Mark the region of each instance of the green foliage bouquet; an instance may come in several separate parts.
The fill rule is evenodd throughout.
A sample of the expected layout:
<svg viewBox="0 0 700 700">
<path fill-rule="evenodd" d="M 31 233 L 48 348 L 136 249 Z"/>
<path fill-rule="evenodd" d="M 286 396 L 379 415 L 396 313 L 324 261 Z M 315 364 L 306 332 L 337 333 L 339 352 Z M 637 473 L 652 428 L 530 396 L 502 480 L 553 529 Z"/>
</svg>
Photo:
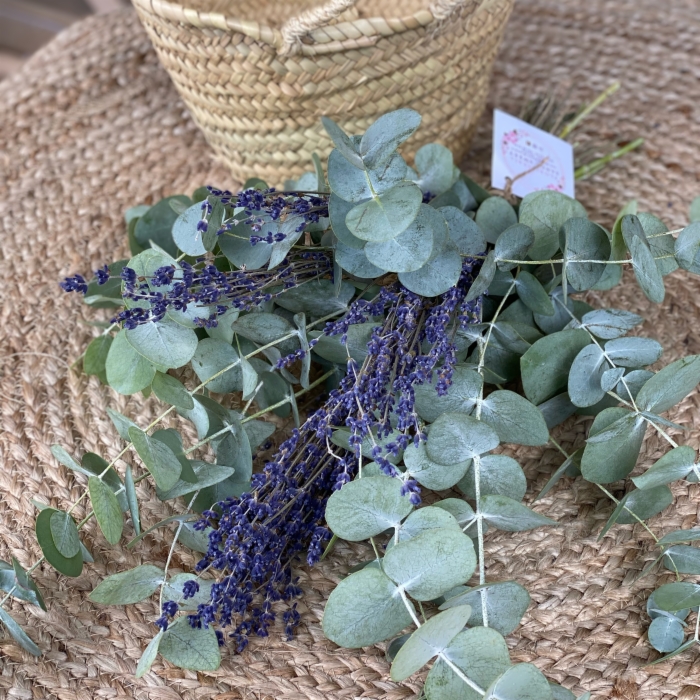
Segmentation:
<svg viewBox="0 0 700 700">
<path fill-rule="evenodd" d="M 617 523 L 644 523 L 672 503 L 669 482 L 700 479 L 695 450 L 671 437 L 681 427 L 662 416 L 700 383 L 700 356 L 689 356 L 653 372 L 663 350 L 657 341 L 628 335 L 643 319 L 623 309 L 594 309 L 579 297 L 588 290 L 609 290 L 621 281 L 622 265 L 631 265 L 643 292 L 655 303 L 664 301 L 664 276 L 678 268 L 700 273 L 700 221 L 671 233 L 658 218 L 627 205 L 610 232 L 589 219 L 581 203 L 555 191 L 536 191 L 515 205 L 506 197 L 491 195 L 462 174 L 445 146 L 424 145 L 410 168 L 397 149 L 419 127 L 420 115 L 406 108 L 381 117 L 363 136 L 348 136 L 330 119 L 323 122 L 335 145 L 327 163 L 278 191 L 255 179 L 237 193 L 208 188 L 126 211 L 132 258 L 104 266 L 90 283 L 78 274 L 61 283 L 95 308 L 113 308 L 115 317 L 86 349 L 82 367 L 121 394 L 152 393 L 169 407 L 147 427 L 107 409 L 126 446 L 110 464 L 91 452 L 78 459 L 54 445 L 55 459 L 85 477 L 92 511 L 79 523 L 67 512 L 41 504 L 35 530 L 44 557 L 26 572 L 15 562 L 0 567 L 0 586 L 7 595 L 44 607 L 44 599 L 29 575 L 45 560 L 66 576 L 78 576 L 91 557 L 78 532 L 93 516 L 110 545 L 121 542 L 128 517 L 132 548 L 154 529 L 175 522 L 175 536 L 165 565 L 145 564 L 106 578 L 90 595 L 95 604 L 129 605 L 158 594 L 161 614 L 135 674 L 147 674 L 157 654 L 185 669 L 214 670 L 227 640 L 240 652 L 252 635 L 267 636 L 279 615 L 289 636 L 301 618 L 293 599 L 301 594 L 293 570 L 304 558 L 312 566 L 340 539 L 370 542 L 375 557 L 354 567 L 329 596 L 323 619 L 325 636 L 342 647 L 363 647 L 386 641 L 393 680 L 404 680 L 433 660 L 424 688 L 427 700 L 563 700 L 575 697 L 529 663 L 511 664 L 505 637 L 518 627 L 531 599 L 518 581 L 488 581 L 485 574 L 485 534 L 490 527 L 513 533 L 558 524 L 524 504 L 526 478 L 518 461 L 498 451 L 503 444 L 556 445 L 565 458 L 539 496 L 567 475 L 597 484 L 616 504 L 601 536 Z M 700 574 L 699 529 L 655 535 L 660 561 L 680 579 L 657 589 L 649 599 L 649 641 L 668 658 L 699 642 L 698 625 L 686 642 L 686 618 L 700 603 L 700 585 L 681 581 L 680 574 Z M 648 428 L 657 431 L 672 448 L 644 473 L 631 479 L 625 497 L 616 501 L 605 485 L 629 479 Z M 158 498 L 182 503 L 181 513 L 142 529 L 135 483 L 151 477 Z M 549 433 L 573 414 L 594 416 L 585 446 L 568 455 Z M 193 573 L 171 575 L 168 569 L 176 543 L 202 554 Z M 186 448 L 180 432 L 160 425 L 173 412 L 194 424 L 199 440 Z M 0 606 L 1 622 L 26 650 L 39 655 L 40 649 Z M 276 424 L 262 418 L 274 414 L 295 424 L 270 456 Z M 296 400 L 311 391 L 318 404 L 302 421 Z M 143 468 L 117 472 L 119 460 L 133 449 Z M 430 491 L 456 490 L 462 497 L 423 500 Z M 237 394 L 236 409 L 219 396 Z"/>
</svg>

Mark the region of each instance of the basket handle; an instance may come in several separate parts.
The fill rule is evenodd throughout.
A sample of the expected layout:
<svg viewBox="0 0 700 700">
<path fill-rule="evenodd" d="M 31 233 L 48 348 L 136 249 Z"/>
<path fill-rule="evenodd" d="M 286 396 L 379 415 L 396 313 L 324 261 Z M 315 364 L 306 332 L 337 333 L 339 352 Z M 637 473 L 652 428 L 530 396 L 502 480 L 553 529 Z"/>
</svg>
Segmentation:
<svg viewBox="0 0 700 700">
<path fill-rule="evenodd" d="M 331 0 L 325 4 L 308 10 L 297 16 L 290 18 L 281 29 L 282 44 L 279 53 L 283 56 L 292 55 L 301 51 L 301 39 L 312 31 L 321 27 L 340 16 L 343 12 L 353 7 L 358 0 Z M 474 10 L 483 0 L 433 0 L 429 9 L 436 22 L 444 22 L 457 10 L 464 10 L 468 5 L 470 12 Z"/>
<path fill-rule="evenodd" d="M 452 14 L 458 10 L 473 12 L 482 2 L 482 0 L 432 0 L 430 7 L 430 11 L 434 18 L 438 22 L 442 22 L 448 19 Z"/>
<path fill-rule="evenodd" d="M 335 19 L 345 11 L 351 8 L 356 4 L 357 0 L 331 0 L 324 5 L 310 9 L 297 16 L 291 18 L 281 27 L 282 44 L 279 54 L 284 55 L 290 55 L 298 52 L 301 48 L 301 40 L 305 35 Z"/>
</svg>

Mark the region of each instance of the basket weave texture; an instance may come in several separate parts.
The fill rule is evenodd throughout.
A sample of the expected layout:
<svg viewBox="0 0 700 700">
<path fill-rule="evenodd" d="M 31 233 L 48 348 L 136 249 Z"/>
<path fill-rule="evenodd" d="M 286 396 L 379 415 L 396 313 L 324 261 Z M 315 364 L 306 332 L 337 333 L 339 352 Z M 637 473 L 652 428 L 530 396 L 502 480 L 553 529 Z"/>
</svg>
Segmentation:
<svg viewBox="0 0 700 700">
<path fill-rule="evenodd" d="M 238 181 L 259 176 L 275 186 L 312 168 L 312 152 L 327 156 L 332 144 L 319 124 L 321 115 L 329 116 L 353 133 L 361 133 L 381 114 L 402 107 L 413 107 L 424 116 L 420 132 L 407 144 L 407 155 L 431 140 L 449 143 L 459 159 L 464 155 L 486 100 L 492 65 L 514 0 L 433 0 L 430 5 L 423 0 L 333 0 L 321 7 L 308 0 L 249 0 L 229 4 L 208 0 L 191 0 L 186 7 L 163 0 L 132 0 L 161 61 L 215 153 Z"/>
<path fill-rule="evenodd" d="M 192 190 L 203 183 L 235 188 L 224 166 L 212 163 L 209 148 L 180 101 L 133 12 L 91 18 L 74 27 L 32 58 L 20 73 L 0 84 L 0 459 L 0 558 L 31 566 L 40 554 L 34 532 L 33 497 L 65 510 L 85 489 L 85 478 L 57 464 L 49 447 L 58 442 L 77 457 L 90 450 L 112 459 L 124 445 L 105 414 L 109 406 L 146 425 L 158 412 L 157 401 L 121 397 L 69 366 L 98 331 L 77 321 L 99 315 L 57 290 L 57 279 L 127 255 L 123 210 L 130 205 Z M 0 631 L 0 700 L 414 700 L 421 678 L 392 683 L 381 645 L 359 650 L 339 649 L 323 637 L 320 624 L 327 595 L 351 566 L 371 556 L 365 545 L 341 545 L 317 567 L 299 566 L 302 622 L 293 641 L 284 641 L 280 624 L 267 639 L 254 639 L 243 655 L 226 654 L 217 673 L 184 672 L 159 659 L 143 679 L 132 677 L 139 655 L 153 635 L 158 603 L 150 600 L 126 608 L 94 605 L 87 594 L 106 576 L 147 562 L 164 565 L 172 535 L 166 528 L 157 529 L 132 550 L 108 545 L 93 522 L 85 527 L 84 541 L 96 559 L 78 579 L 66 579 L 44 564 L 34 576 L 46 597 L 48 612 L 16 602 L 9 609 L 46 654 L 35 660 Z M 610 226 L 621 205 L 632 197 L 675 229 L 687 223 L 687 205 L 700 191 L 700 70 L 700 24 L 696 0 L 518 0 L 495 69 L 490 104 L 515 114 L 532 94 L 565 77 L 575 86 L 574 99 L 584 101 L 618 78 L 624 88 L 590 118 L 583 130 L 595 135 L 647 138 L 645 146 L 579 186 L 577 193 L 594 219 Z M 521 626 L 508 639 L 513 660 L 535 662 L 550 678 L 578 692 L 591 689 L 595 700 L 695 700 L 700 694 L 700 668 L 696 649 L 657 666 L 644 666 L 659 656 L 646 642 L 648 593 L 674 576 L 663 569 L 633 584 L 634 577 L 657 556 L 652 539 L 640 526 L 617 526 L 598 542 L 599 532 L 612 511 L 611 503 L 592 484 L 566 479 L 534 507 L 562 525 L 521 533 L 488 532 L 485 559 L 488 580 L 516 580 L 527 588 L 533 600 Z M 665 363 L 700 351 L 700 279 L 676 272 L 668 278 L 664 304 L 649 304 L 632 280 L 591 303 L 632 310 L 648 319 L 639 332 L 663 342 Z M 675 503 L 649 524 L 657 534 L 699 525 L 700 485 L 674 484 Z M 520 448 L 513 452 L 528 476 L 528 503 L 562 461 L 554 449 Z M 700 445 L 700 392 L 695 391 L 667 416 L 691 429 L 681 439 L 697 449 Z M 482 182 L 488 174 L 491 114 L 481 121 L 465 168 Z M 147 527 L 174 513 L 145 481 L 137 485 L 143 522 Z M 580 446 L 590 419 L 578 418 L 561 427 L 555 436 L 568 449 Z M 647 469 L 669 446 L 649 434 L 639 464 Z M 191 571 L 195 558 L 185 549 L 176 549 L 172 571 Z M 74 515 L 86 516 L 82 504 Z"/>
</svg>

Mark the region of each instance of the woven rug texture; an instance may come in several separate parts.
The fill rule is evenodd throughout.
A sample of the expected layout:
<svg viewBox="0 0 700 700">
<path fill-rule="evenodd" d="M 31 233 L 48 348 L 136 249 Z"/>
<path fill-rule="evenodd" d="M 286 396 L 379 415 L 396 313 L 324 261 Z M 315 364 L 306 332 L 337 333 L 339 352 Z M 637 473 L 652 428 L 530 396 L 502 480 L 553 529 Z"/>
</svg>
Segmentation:
<svg viewBox="0 0 700 700">
<path fill-rule="evenodd" d="M 213 159 L 157 60 L 132 10 L 87 20 L 68 30 L 30 60 L 20 73 L 0 84 L 0 452 L 0 558 L 31 566 L 40 554 L 33 531 L 36 511 L 29 498 L 67 509 L 85 490 L 84 478 L 56 464 L 49 447 L 58 442 L 77 457 L 89 450 L 111 459 L 123 446 L 104 409 L 111 406 L 146 424 L 159 410 L 156 401 L 121 397 L 69 366 L 98 331 L 80 321 L 106 317 L 58 291 L 58 279 L 127 255 L 123 209 L 206 184 L 237 186 Z M 619 208 L 632 197 L 676 229 L 687 223 L 687 206 L 700 191 L 700 13 L 697 0 L 518 0 L 496 67 L 488 112 L 483 118 L 465 169 L 479 178 L 487 178 L 490 155 L 490 107 L 517 113 L 531 95 L 568 81 L 578 102 L 588 99 L 617 79 L 623 88 L 591 117 L 581 132 L 597 137 L 627 139 L 644 136 L 645 146 L 579 186 L 578 195 L 595 219 L 610 227 Z M 132 677 L 138 658 L 154 633 L 155 601 L 119 608 L 90 603 L 87 593 L 106 576 L 146 562 L 164 563 L 172 531 L 158 528 L 132 551 L 108 545 L 92 523 L 85 528 L 84 541 L 97 560 L 76 579 L 66 579 L 44 564 L 34 576 L 48 603 L 48 612 L 13 602 L 9 609 L 46 654 L 35 660 L 0 632 L 0 698 L 79 700 L 136 698 L 140 700 L 400 700 L 416 696 L 420 682 L 392 683 L 382 647 L 342 651 L 323 637 L 320 624 L 326 597 L 349 567 L 368 556 L 364 545 L 340 546 L 319 567 L 298 569 L 305 594 L 298 604 L 303 620 L 293 641 L 283 641 L 280 627 L 239 656 L 226 652 L 220 671 L 204 674 L 180 670 L 159 659 L 142 680 Z M 616 526 L 598 543 L 597 536 L 613 506 L 594 486 L 566 478 L 536 508 L 562 525 L 526 533 L 488 533 L 486 540 L 487 579 L 516 580 L 528 588 L 533 602 L 522 624 L 509 638 L 513 660 L 535 662 L 550 678 L 577 692 L 622 700 L 690 700 L 700 695 L 700 668 L 697 649 L 654 667 L 643 666 L 659 656 L 647 643 L 646 596 L 673 576 L 663 571 L 632 584 L 633 577 L 655 557 L 652 538 L 639 526 Z M 639 332 L 659 339 L 665 347 L 664 363 L 700 351 L 700 279 L 674 272 L 663 305 L 648 304 L 634 282 L 594 300 L 641 313 L 648 319 Z M 675 502 L 649 525 L 659 533 L 697 525 L 700 485 L 674 485 Z M 553 449 L 521 448 L 514 452 L 528 473 L 530 501 L 562 460 Z M 693 448 L 700 447 L 700 396 L 696 391 L 668 416 L 692 428 L 684 437 Z M 145 481 L 139 485 L 143 523 L 148 526 L 172 513 Z M 589 419 L 578 418 L 556 432 L 566 447 L 581 445 Z M 640 463 L 646 468 L 667 449 L 655 435 L 648 434 Z M 173 570 L 190 570 L 195 561 L 191 553 L 177 550 Z"/>
</svg>

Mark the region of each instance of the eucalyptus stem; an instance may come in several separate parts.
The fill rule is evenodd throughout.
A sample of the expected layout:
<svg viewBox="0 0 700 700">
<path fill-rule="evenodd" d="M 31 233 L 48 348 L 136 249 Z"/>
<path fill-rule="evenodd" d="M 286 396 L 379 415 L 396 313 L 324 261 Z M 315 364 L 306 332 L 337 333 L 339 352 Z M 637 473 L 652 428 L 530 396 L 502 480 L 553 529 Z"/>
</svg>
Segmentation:
<svg viewBox="0 0 700 700">
<path fill-rule="evenodd" d="M 477 526 L 477 541 L 478 547 L 479 577 L 480 585 L 484 585 L 485 579 L 483 517 L 480 506 L 481 493 L 480 486 L 480 459 L 477 454 L 472 460 L 474 472 L 475 488 L 475 499 Z M 486 336 L 479 344 L 479 359 L 477 371 L 482 377 L 480 392 L 475 411 L 475 419 L 480 420 L 482 411 L 483 393 L 483 376 L 486 350 L 496 321 L 516 284 L 514 279 L 507 292 L 503 297 L 492 318 L 488 325 Z M 480 596 L 482 608 L 482 619 L 484 627 L 488 627 L 488 611 L 486 595 L 481 591 Z"/>
</svg>

